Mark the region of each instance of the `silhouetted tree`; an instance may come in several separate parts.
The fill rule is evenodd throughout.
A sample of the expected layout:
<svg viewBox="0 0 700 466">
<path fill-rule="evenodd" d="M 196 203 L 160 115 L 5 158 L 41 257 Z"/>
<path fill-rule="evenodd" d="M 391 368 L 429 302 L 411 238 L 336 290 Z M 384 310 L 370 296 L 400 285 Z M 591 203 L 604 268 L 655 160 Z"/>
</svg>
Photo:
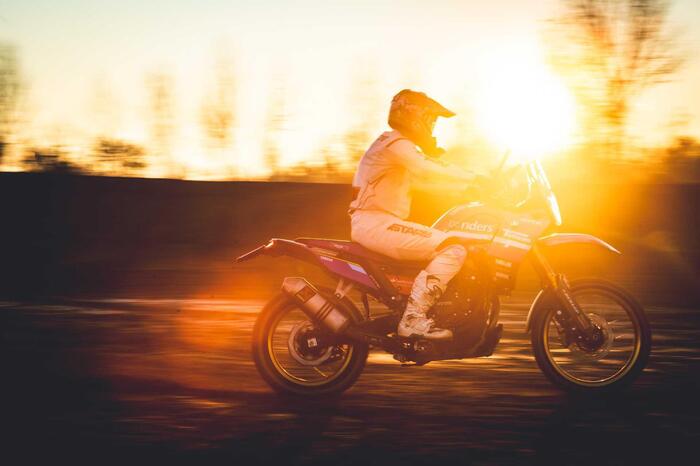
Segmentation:
<svg viewBox="0 0 700 466">
<path fill-rule="evenodd" d="M 2 159 L 16 120 L 16 113 L 20 90 L 20 80 L 18 67 L 16 50 L 14 46 L 6 44 L 0 44 L 0 162 Z"/>
<path fill-rule="evenodd" d="M 696 139 L 691 137 L 683 136 L 676 138 L 672 145 L 666 149 L 665 156 L 662 161 L 662 166 L 666 173 L 666 177 L 675 182 L 689 182 L 696 183 L 700 182 L 700 142 Z"/>
<path fill-rule="evenodd" d="M 323 164 L 323 181 L 328 182 L 340 182 L 351 183 L 354 172 L 347 170 L 343 171 L 338 156 L 331 151 L 331 150 L 326 146 L 321 149 L 321 156 Z"/>
<path fill-rule="evenodd" d="M 119 120 L 118 116 L 119 112 L 119 100 L 114 93 L 109 81 L 103 76 L 99 76 L 94 82 L 94 86 L 92 98 L 90 103 L 92 112 L 94 116 L 93 124 L 99 137 L 106 137 L 115 133 L 118 127 Z"/>
<path fill-rule="evenodd" d="M 233 62 L 228 58 L 221 56 L 214 67 L 215 80 L 213 88 L 205 97 L 201 113 L 201 123 L 207 138 L 216 148 L 224 148 L 229 146 L 232 137 L 231 132 L 232 128 L 235 123 L 235 105 L 236 83 Z"/>
<path fill-rule="evenodd" d="M 663 0 L 562 0 L 565 12 L 554 23 L 562 27 L 555 32 L 564 34 L 565 40 L 552 40 L 554 49 L 552 55 L 555 66 L 570 79 L 580 102 L 587 110 L 588 122 L 586 129 L 589 137 L 605 143 L 613 156 L 622 155 L 631 100 L 650 86 L 666 81 L 681 66 L 683 59 L 676 42 L 668 29 L 667 16 L 670 2 Z"/>
<path fill-rule="evenodd" d="M 137 173 L 145 168 L 144 156 L 145 154 L 143 148 L 134 144 L 116 139 L 104 138 L 98 138 L 93 147 L 93 151 L 100 165 L 103 170 L 111 173 L 120 175 L 126 173 Z"/>
<path fill-rule="evenodd" d="M 386 119 L 388 108 L 384 110 L 378 98 L 376 72 L 372 64 L 365 64 L 356 66 L 349 94 L 349 103 L 348 110 L 351 123 L 343 138 L 346 150 L 347 162 L 347 169 L 354 170 L 359 160 L 366 150 L 374 135 L 381 127 L 376 124 L 381 120 Z"/>
<path fill-rule="evenodd" d="M 265 166 L 269 169 L 271 178 L 278 174 L 279 168 L 280 151 L 279 142 L 281 135 L 285 130 L 288 119 L 286 96 L 286 87 L 283 78 L 276 77 L 273 81 L 272 88 L 269 93 L 269 99 L 265 125 L 265 133 L 263 145 L 264 159 Z"/>
<path fill-rule="evenodd" d="M 22 162 L 26 170 L 33 171 L 55 173 L 79 173 L 83 172 L 82 168 L 66 159 L 67 153 L 59 146 L 53 146 L 49 147 L 39 147 L 28 149 Z"/>
<path fill-rule="evenodd" d="M 169 161 L 172 140 L 175 124 L 175 102 L 172 77 L 163 72 L 157 72 L 148 76 L 146 82 L 148 93 L 149 116 L 150 120 L 151 138 L 153 146 L 153 150 L 158 160 L 153 160 L 151 163 L 155 165 L 165 166 L 170 170 L 171 168 Z"/>
</svg>

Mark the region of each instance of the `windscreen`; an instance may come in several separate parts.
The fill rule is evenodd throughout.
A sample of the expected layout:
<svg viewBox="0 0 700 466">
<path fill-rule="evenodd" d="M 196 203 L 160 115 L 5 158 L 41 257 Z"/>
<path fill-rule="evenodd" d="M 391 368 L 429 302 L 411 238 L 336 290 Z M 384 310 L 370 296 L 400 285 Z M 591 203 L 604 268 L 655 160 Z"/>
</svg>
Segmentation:
<svg viewBox="0 0 700 466">
<path fill-rule="evenodd" d="M 538 186 L 546 202 L 553 220 L 558 227 L 562 224 L 561 215 L 557 200 L 555 195 L 551 188 L 551 186 L 547 176 L 539 160 L 536 160 L 529 163 L 529 172 L 533 182 Z"/>
</svg>

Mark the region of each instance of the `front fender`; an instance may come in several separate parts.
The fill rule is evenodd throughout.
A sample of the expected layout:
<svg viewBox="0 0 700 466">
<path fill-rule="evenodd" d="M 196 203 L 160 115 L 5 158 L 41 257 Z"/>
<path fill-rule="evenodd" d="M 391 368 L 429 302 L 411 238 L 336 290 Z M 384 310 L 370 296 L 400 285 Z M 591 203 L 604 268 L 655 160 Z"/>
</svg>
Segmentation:
<svg viewBox="0 0 700 466">
<path fill-rule="evenodd" d="M 544 247 L 550 247 L 565 244 L 591 244 L 596 245 L 616 254 L 622 254 L 619 250 L 603 240 L 592 235 L 579 233 L 556 233 L 537 239 L 537 245 Z M 537 313 L 545 311 L 556 297 L 551 289 L 545 288 L 539 292 L 531 304 L 526 321 L 526 332 L 530 332 L 532 320 Z"/>
<path fill-rule="evenodd" d="M 538 239 L 536 244 L 546 247 L 556 246 L 562 244 L 569 244 L 573 243 L 580 244 L 591 244 L 599 246 L 617 254 L 622 254 L 619 250 L 603 240 L 592 235 L 579 233 L 555 233 Z"/>
</svg>

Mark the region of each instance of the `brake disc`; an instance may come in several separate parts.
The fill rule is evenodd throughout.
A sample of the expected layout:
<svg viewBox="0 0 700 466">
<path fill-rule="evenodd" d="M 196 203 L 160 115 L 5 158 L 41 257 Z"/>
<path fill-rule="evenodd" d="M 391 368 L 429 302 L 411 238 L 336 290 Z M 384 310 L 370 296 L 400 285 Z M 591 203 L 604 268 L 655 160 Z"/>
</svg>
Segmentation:
<svg viewBox="0 0 700 466">
<path fill-rule="evenodd" d="M 310 321 L 303 321 L 295 324 L 290 333 L 288 340 L 288 350 L 293 359 L 303 366 L 319 366 L 328 360 L 333 355 L 333 346 L 328 346 L 320 349 L 318 338 L 313 336 L 305 337 L 308 334 L 315 328 Z"/>
<path fill-rule="evenodd" d="M 612 329 L 605 318 L 593 313 L 589 313 L 588 316 L 591 322 L 595 325 L 599 327 L 603 335 L 604 342 L 595 350 L 586 350 L 582 348 L 576 343 L 572 343 L 568 348 L 576 358 L 584 360 L 593 361 L 599 360 L 607 356 L 609 353 L 614 340 L 614 333 Z"/>
</svg>

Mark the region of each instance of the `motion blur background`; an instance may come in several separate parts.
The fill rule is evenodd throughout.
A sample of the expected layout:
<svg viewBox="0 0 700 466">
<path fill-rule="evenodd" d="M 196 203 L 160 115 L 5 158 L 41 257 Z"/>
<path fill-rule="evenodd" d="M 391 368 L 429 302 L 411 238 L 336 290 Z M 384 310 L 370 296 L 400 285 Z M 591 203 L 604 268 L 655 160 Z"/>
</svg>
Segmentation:
<svg viewBox="0 0 700 466">
<path fill-rule="evenodd" d="M 397 90 L 407 87 L 423 90 L 457 112 L 459 117 L 439 123 L 437 133 L 450 161 L 475 170 L 492 170 L 505 149 L 512 150 L 514 164 L 536 156 L 544 161 L 562 206 L 566 228 L 599 234 L 626 252 L 621 260 L 597 264 L 593 253 L 576 256 L 581 273 L 609 272 L 658 302 L 697 302 L 700 248 L 696 205 L 700 178 L 700 28 L 700 4 L 693 0 L 435 1 L 355 1 L 346 5 L 317 1 L 192 1 L 112 2 L 25 0 L 0 3 L 0 169 L 3 262 L 1 292 L 24 297 L 73 294 L 238 295 L 270 281 L 270 263 L 232 270 L 233 257 L 271 236 L 349 236 L 345 208 L 351 196 L 347 185 L 363 151 L 385 127 L 388 103 Z M 460 199 L 448 192 L 418 193 L 412 219 L 428 223 Z M 294 266 L 273 268 L 280 274 Z"/>
<path fill-rule="evenodd" d="M 346 181 L 367 144 L 384 128 L 389 99 L 402 87 L 424 90 L 460 115 L 437 129 L 455 162 L 490 168 L 506 146 L 522 157 L 537 155 L 558 162 L 574 157 L 576 177 L 584 164 L 604 163 L 608 175 L 610 164 L 630 163 L 636 176 L 663 174 L 684 181 L 698 177 L 698 172 L 680 174 L 673 163 L 696 165 L 700 127 L 700 61 L 696 60 L 700 46 L 700 5 L 695 0 L 655 0 L 435 1 L 360 1 L 343 4 L 309 0 L 297 2 L 190 1 L 112 2 L 26 0 L 1 2 L 0 9 L 0 111 L 3 171 L 58 170 L 111 175 L 223 180 L 283 178 Z"/>
<path fill-rule="evenodd" d="M 680 464 L 697 455 L 700 310 L 700 0 L 333 0 L 0 0 L 0 427 L 6 464 L 32 464 L 60 458 L 79 464 L 165 463 L 308 464 Z M 494 356 L 407 368 L 376 350 L 357 386 L 338 400 L 277 400 L 254 370 L 249 351 L 255 317 L 286 275 L 302 275 L 317 283 L 325 278 L 292 259 L 266 258 L 234 265 L 234 257 L 274 237 L 349 237 L 350 178 L 364 150 L 385 128 L 390 97 L 406 86 L 426 92 L 459 114 L 436 127 L 448 161 L 476 170 L 492 170 L 508 148 L 514 163 L 541 158 L 561 205 L 565 230 L 593 233 L 621 249 L 622 257 L 585 247 L 551 251 L 550 260 L 569 277 L 602 276 L 627 288 L 646 305 L 655 340 L 649 366 L 631 388 L 617 396 L 584 400 L 563 395 L 545 380 L 533 360 L 524 318 L 540 283 L 524 264 L 513 296 L 503 298 L 504 337 Z M 429 224 L 449 207 L 471 199 L 440 189 L 415 193 L 411 219 Z"/>
</svg>

